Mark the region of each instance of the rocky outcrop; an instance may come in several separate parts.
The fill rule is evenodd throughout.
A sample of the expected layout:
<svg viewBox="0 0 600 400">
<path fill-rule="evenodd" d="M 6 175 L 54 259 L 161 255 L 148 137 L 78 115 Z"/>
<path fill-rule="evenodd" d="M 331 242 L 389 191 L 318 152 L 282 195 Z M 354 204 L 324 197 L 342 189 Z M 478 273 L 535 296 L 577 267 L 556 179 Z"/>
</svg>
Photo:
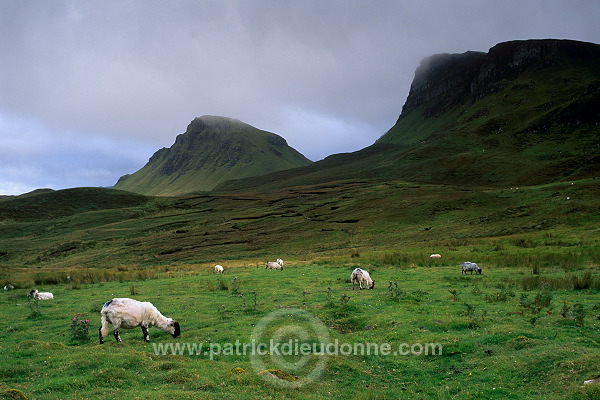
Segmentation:
<svg viewBox="0 0 600 400">
<path fill-rule="evenodd" d="M 439 54 L 424 59 L 416 71 L 407 100 L 402 110 L 401 117 L 422 105 L 428 104 L 424 117 L 436 116 L 448 107 L 467 100 L 475 101 L 503 88 L 501 81 L 514 79 L 526 70 L 532 68 L 540 70 L 558 65 L 568 59 L 575 59 L 585 63 L 596 62 L 600 59 L 600 46 L 596 44 L 569 40 L 544 39 L 546 40 L 526 40 L 501 43 L 491 48 L 488 53 L 470 51 L 462 54 Z"/>
</svg>

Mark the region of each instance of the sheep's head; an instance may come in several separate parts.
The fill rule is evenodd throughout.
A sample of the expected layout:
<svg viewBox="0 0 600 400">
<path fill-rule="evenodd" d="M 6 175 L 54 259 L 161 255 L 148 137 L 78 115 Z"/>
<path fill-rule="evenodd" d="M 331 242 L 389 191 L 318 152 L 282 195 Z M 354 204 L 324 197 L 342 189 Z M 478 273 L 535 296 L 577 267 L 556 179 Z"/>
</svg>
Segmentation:
<svg viewBox="0 0 600 400">
<path fill-rule="evenodd" d="M 373 279 L 372 282 L 370 286 L 369 285 L 369 289 L 373 289 L 375 285 L 375 281 Z"/>
<path fill-rule="evenodd" d="M 171 324 L 170 322 L 169 327 L 173 330 L 171 333 L 174 338 L 180 336 L 180 326 L 178 322 L 176 321 L 171 321 Z"/>
</svg>

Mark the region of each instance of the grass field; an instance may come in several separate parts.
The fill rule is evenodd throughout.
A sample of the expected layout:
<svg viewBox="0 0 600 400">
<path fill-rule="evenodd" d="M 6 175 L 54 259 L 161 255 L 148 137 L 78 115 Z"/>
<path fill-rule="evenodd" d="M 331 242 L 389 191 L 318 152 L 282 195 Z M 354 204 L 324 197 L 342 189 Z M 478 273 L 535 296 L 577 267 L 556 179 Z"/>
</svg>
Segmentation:
<svg viewBox="0 0 600 400">
<path fill-rule="evenodd" d="M 266 193 L 201 194 L 178 198 L 151 198 L 107 189 L 81 188 L 0 200 L 0 283 L 15 285 L 15 290 L 0 292 L 0 395 L 10 399 L 21 393 L 29 399 L 92 399 L 118 396 L 129 399 L 241 398 L 376 399 L 594 399 L 600 397 L 600 389 L 582 383 L 600 374 L 600 296 L 597 179 L 518 188 L 468 188 L 413 184 L 400 181 L 349 181 L 297 187 Z M 151 327 L 151 343 L 143 342 L 141 330 L 121 331 L 122 344 L 110 336 L 102 346 L 98 344 L 99 313 L 103 303 L 117 296 L 153 302 L 162 313 L 179 321 L 183 332 L 178 339 Z M 264 354 L 256 357 L 233 350 L 234 343 L 249 344 L 253 340 L 315 346 L 309 355 Z M 349 275 L 357 265 L 368 270 L 376 282 L 374 290 L 352 290 Z M 32 288 L 54 292 L 55 300 L 33 303 L 27 295 Z M 459 266 L 462 261 L 477 262 L 483 269 L 483 275 L 462 275 Z M 264 262 L 281 256 L 286 262 L 284 271 L 265 271 Z M 442 354 L 405 354 L 428 344 L 438 344 Z M 216 275 L 212 268 L 217 263 L 226 267 L 224 275 Z M 368 354 L 353 350 L 369 343 L 374 346 Z M 429 260 L 430 253 L 442 253 L 440 261 Z"/>
<path fill-rule="evenodd" d="M 491 262 L 482 263 L 483 275 L 462 275 L 453 260 L 430 261 L 424 252 L 421 266 L 401 261 L 420 257 L 417 253 L 355 254 L 307 262 L 288 260 L 284 271 L 265 270 L 256 260 L 225 263 L 226 273 L 216 276 L 209 265 L 185 265 L 147 280 L 90 284 L 61 284 L 41 287 L 52 291 L 56 299 L 32 305 L 24 288 L 6 292 L 0 296 L 2 328 L 0 336 L 2 391 L 19 390 L 29 399 L 104 398 L 108 395 L 131 399 L 240 398 L 335 398 L 512 399 L 533 398 L 556 399 L 591 399 L 600 397 L 600 387 L 582 386 L 583 381 L 599 375 L 600 339 L 600 283 L 596 275 L 589 276 L 586 289 L 574 289 L 573 278 L 584 281 L 587 269 L 546 268 L 537 281 L 527 266 L 519 268 L 496 266 Z M 226 343 L 249 343 L 254 329 L 269 313 L 299 308 L 322 321 L 332 343 L 389 343 L 393 351 L 401 345 L 436 343 L 443 347 L 442 354 L 342 354 L 310 357 L 307 367 L 285 371 L 309 383 L 293 389 L 264 379 L 253 366 L 249 355 L 225 354 Z M 150 329 L 151 343 L 144 343 L 140 330 L 121 330 L 122 344 L 109 337 L 104 345 L 98 345 L 99 310 L 105 301 L 114 297 L 129 297 L 151 301 L 167 316 L 179 320 L 183 334 L 176 339 L 156 329 Z M 280 326 L 297 327 L 286 335 L 271 333 L 273 338 L 311 343 L 316 340 L 310 325 L 293 317 L 277 316 Z M 168 344 L 213 346 L 214 354 L 156 354 L 153 344 Z M 370 270 L 377 284 L 373 290 L 351 290 L 350 271 L 357 266 Z M 89 322 L 90 342 L 74 340 L 70 326 L 74 317 Z M 310 382 L 306 368 L 317 368 L 315 360 L 324 358 L 323 372 Z M 264 358 L 265 369 L 284 369 L 268 356 Z M 297 366 L 300 359 L 292 357 L 282 365 Z"/>
</svg>

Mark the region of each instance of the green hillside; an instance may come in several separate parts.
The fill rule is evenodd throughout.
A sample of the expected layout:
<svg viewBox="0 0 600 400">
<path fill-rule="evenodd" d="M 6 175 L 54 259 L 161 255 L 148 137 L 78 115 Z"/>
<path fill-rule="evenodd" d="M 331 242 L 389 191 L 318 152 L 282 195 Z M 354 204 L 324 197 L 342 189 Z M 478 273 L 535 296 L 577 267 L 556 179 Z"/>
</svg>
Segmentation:
<svg viewBox="0 0 600 400">
<path fill-rule="evenodd" d="M 598 201 L 599 183 L 597 179 L 532 187 L 479 190 L 442 185 L 417 185 L 396 180 L 346 180 L 258 193 L 208 194 L 176 198 L 131 196 L 112 190 L 73 189 L 37 195 L 20 201 L 17 216 L 16 207 L 18 200 L 0 202 L 0 262 L 0 280 L 14 283 L 24 279 L 23 285 L 42 271 L 69 271 L 76 276 L 79 269 L 109 270 L 122 265 L 130 265 L 142 268 L 179 263 L 202 263 L 230 259 L 267 260 L 276 254 L 299 259 L 310 259 L 321 254 L 348 254 L 354 248 L 361 252 L 388 251 L 401 248 L 409 252 L 436 252 L 447 249 L 475 246 L 482 252 L 478 257 L 499 259 L 504 252 L 486 250 L 495 248 L 516 251 L 563 253 L 577 248 L 583 263 L 597 263 L 599 205 Z"/>
<path fill-rule="evenodd" d="M 191 192 L 206 191 L 213 189 L 217 184 L 228 180 L 266 174 L 281 170 L 307 165 L 312 162 L 289 146 L 283 138 L 275 134 L 260 130 L 239 121 L 222 117 L 205 116 L 192 120 L 185 133 L 178 136 L 173 146 L 157 151 L 143 168 L 133 174 L 122 177 L 114 187 L 120 189 L 146 195 L 159 195 L 163 196 L 180 195 Z"/>
</svg>

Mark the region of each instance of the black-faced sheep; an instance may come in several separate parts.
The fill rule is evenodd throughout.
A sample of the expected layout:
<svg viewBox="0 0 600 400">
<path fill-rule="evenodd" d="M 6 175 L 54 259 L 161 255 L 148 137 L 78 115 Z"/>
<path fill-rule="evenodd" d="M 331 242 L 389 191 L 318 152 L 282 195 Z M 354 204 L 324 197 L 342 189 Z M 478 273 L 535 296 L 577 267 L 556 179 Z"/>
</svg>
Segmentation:
<svg viewBox="0 0 600 400">
<path fill-rule="evenodd" d="M 224 271 L 224 270 L 223 266 L 219 265 L 215 265 L 215 268 L 214 266 L 215 273 L 223 273 Z"/>
<path fill-rule="evenodd" d="M 272 269 L 283 270 L 283 265 L 282 265 L 277 262 L 267 262 L 266 265 L 266 269 Z"/>
<path fill-rule="evenodd" d="M 31 296 L 38 300 L 49 300 L 54 298 L 52 293 L 48 292 L 38 292 L 38 290 L 37 289 L 33 289 L 30 293 Z"/>
<path fill-rule="evenodd" d="M 127 298 L 115 298 L 105 303 L 101 311 L 101 326 L 99 330 L 100 345 L 108 334 L 108 324 L 112 324 L 114 329 L 114 335 L 118 343 L 122 341 L 119 334 L 119 328 L 132 329 L 137 327 L 141 327 L 145 341 L 149 343 L 148 327 L 153 326 L 176 337 L 180 336 L 180 327 L 178 322 L 170 318 L 163 316 L 153 304 L 149 302 L 141 302 Z"/>
<path fill-rule="evenodd" d="M 358 284 L 360 289 L 363 289 L 363 283 L 367 289 L 373 289 L 375 284 L 374 280 L 372 280 L 368 272 L 359 268 L 355 268 L 351 275 L 351 280 L 353 285 Z"/>
<path fill-rule="evenodd" d="M 474 270 L 475 271 L 477 275 L 482 273 L 482 269 L 475 263 L 469 262 L 463 262 L 461 265 L 462 269 L 462 273 L 460 274 L 466 274 L 469 270 L 472 274 Z"/>
</svg>

